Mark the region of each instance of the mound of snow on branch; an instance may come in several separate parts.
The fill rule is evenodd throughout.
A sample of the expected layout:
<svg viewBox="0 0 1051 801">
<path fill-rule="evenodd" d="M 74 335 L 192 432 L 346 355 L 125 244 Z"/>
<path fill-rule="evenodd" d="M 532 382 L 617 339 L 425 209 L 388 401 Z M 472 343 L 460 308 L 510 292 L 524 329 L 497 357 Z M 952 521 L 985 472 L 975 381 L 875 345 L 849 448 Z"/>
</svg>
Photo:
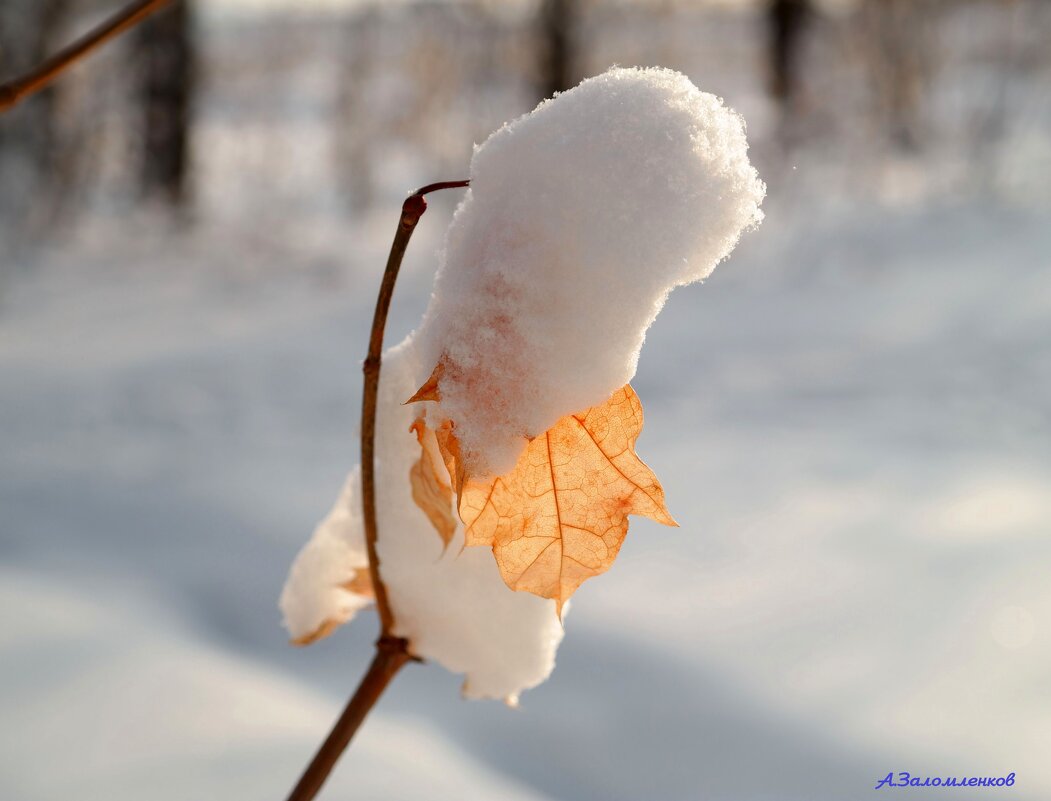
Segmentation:
<svg viewBox="0 0 1051 801">
<path fill-rule="evenodd" d="M 601 403 L 634 376 L 645 333 L 674 287 L 705 279 L 732 250 L 744 229 L 759 222 L 765 187 L 748 160 L 744 121 L 716 97 L 698 90 L 684 75 L 664 69 L 615 69 L 584 82 L 497 131 L 473 154 L 471 186 L 450 227 L 432 299 L 417 340 L 428 367 L 443 361 L 442 410 L 455 422 L 457 435 L 474 474 L 504 474 L 513 467 L 528 438 L 541 434 L 562 417 Z"/>
<path fill-rule="evenodd" d="M 446 552 L 426 516 L 412 501 L 409 474 L 420 448 L 409 428 L 420 408 L 401 405 L 442 362 L 441 409 L 453 419 L 467 458 L 478 468 L 502 474 L 513 466 L 528 437 L 544 432 L 561 417 L 601 403 L 633 377 L 644 336 L 673 287 L 703 279 L 731 252 L 743 230 L 759 222 L 765 188 L 749 162 L 743 120 L 716 97 L 699 91 L 684 75 L 661 69 L 614 69 L 542 104 L 533 112 L 501 128 L 476 150 L 471 165 L 472 183 L 450 226 L 433 296 L 421 328 L 384 356 L 377 426 L 379 557 L 399 635 L 410 639 L 412 652 L 466 675 L 464 690 L 468 696 L 512 699 L 549 676 L 563 632 L 551 601 L 508 590 L 486 548 L 461 550 L 464 532 L 459 530 Z M 364 550 L 359 493 L 349 487 L 296 561 L 281 600 L 287 626 L 294 639 L 303 639 L 347 620 L 368 600 L 352 590 Z"/>
</svg>

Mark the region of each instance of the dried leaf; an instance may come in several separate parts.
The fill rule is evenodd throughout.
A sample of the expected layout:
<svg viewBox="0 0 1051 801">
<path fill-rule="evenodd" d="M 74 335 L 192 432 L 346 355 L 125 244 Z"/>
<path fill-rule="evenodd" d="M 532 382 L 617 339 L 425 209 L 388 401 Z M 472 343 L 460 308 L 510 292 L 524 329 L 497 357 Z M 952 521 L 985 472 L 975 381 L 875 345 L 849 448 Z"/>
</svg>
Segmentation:
<svg viewBox="0 0 1051 801">
<path fill-rule="evenodd" d="M 328 636 L 344 622 L 328 618 L 316 630 L 300 637 L 290 640 L 291 644 L 295 646 L 306 646 L 318 641 Z"/>
<path fill-rule="evenodd" d="M 445 420 L 434 432 L 437 445 L 448 474 L 452 483 L 452 490 L 458 499 L 461 494 L 465 479 L 464 461 L 461 454 L 459 442 L 454 433 L 452 421 Z"/>
<path fill-rule="evenodd" d="M 458 510 L 465 527 L 466 546 L 491 545 L 504 581 L 513 589 L 556 600 L 558 611 L 584 581 L 607 570 L 612 565 L 627 532 L 629 514 L 643 515 L 667 525 L 677 525 L 665 508 L 663 489 L 651 470 L 636 456 L 634 448 L 643 420 L 641 403 L 630 386 L 624 386 L 607 401 L 580 415 L 565 416 L 543 435 L 533 438 L 510 474 L 478 481 L 465 473 L 454 431 L 449 423 L 434 433 L 459 497 Z"/>
<path fill-rule="evenodd" d="M 441 398 L 439 387 L 439 382 L 445 371 L 445 361 L 440 361 L 436 366 L 427 380 L 410 399 L 404 402 L 403 405 L 419 402 L 430 401 L 439 402 Z"/>
<path fill-rule="evenodd" d="M 354 577 L 349 581 L 342 585 L 343 589 L 356 594 L 367 598 L 374 599 L 375 595 L 371 579 L 370 570 L 366 567 L 356 570 Z"/>
<path fill-rule="evenodd" d="M 410 470 L 410 479 L 413 500 L 428 518 L 442 540 L 443 545 L 447 547 L 455 532 L 457 524 L 452 511 L 452 489 L 439 475 L 434 455 L 428 447 L 427 442 L 428 429 L 422 419 L 417 419 L 409 430 L 415 431 L 421 447 L 421 456 Z"/>
</svg>

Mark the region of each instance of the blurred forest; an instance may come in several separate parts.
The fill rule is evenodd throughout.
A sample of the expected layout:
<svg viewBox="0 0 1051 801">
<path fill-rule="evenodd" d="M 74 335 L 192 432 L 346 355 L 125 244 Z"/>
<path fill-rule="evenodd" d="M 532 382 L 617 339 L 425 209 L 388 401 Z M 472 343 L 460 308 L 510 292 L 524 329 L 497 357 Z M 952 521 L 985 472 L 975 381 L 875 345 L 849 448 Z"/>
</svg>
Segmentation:
<svg viewBox="0 0 1051 801">
<path fill-rule="evenodd" d="M 412 1 L 398 3 L 350 2 L 322 7 L 178 2 L 0 120 L 0 235 L 8 252 L 56 236 L 87 213 L 112 217 L 143 206 L 170 210 L 180 222 L 310 210 L 341 214 L 359 213 L 420 183 L 464 175 L 472 144 L 551 93 L 615 64 L 668 66 L 686 72 L 699 87 L 721 95 L 746 116 L 757 163 L 775 195 L 786 180 L 814 180 L 828 198 L 888 198 L 894 201 L 989 192 L 1025 202 L 1046 198 L 1047 186 L 1039 177 L 1051 160 L 1051 3 L 1041 0 L 554 0 L 511 2 L 495 0 Z M 0 9 L 0 75 L 17 75 L 116 7 L 100 0 L 5 0 Z"/>
</svg>

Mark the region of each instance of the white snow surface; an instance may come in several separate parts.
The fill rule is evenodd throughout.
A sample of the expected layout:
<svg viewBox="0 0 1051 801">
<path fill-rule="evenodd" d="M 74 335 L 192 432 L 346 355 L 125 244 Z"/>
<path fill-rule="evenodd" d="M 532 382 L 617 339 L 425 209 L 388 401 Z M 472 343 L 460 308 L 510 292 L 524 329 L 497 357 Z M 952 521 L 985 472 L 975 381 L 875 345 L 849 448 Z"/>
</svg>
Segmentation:
<svg viewBox="0 0 1051 801">
<path fill-rule="evenodd" d="M 869 206 L 813 214 L 816 195 L 787 192 L 759 234 L 743 241 L 733 270 L 717 271 L 707 286 L 674 293 L 653 330 L 635 382 L 649 412 L 639 447 L 673 499 L 679 532 L 639 520 L 611 572 L 578 594 L 556 673 L 516 709 L 459 702 L 456 677 L 432 665 L 407 667 L 380 701 L 322 798 L 720 799 L 724 801 L 863 801 L 889 769 L 956 777 L 1019 772 L 1012 801 L 1050 798 L 1048 673 L 1051 669 L 1051 498 L 1051 417 L 1051 230 L 1046 212 L 987 202 L 901 211 Z M 0 799 L 274 798 L 290 788 L 367 664 L 375 631 L 370 619 L 307 649 L 292 649 L 269 609 L 303 533 L 345 476 L 361 377 L 346 355 L 367 336 L 373 294 L 398 207 L 393 197 L 376 223 L 323 242 L 356 256 L 334 277 L 319 257 L 293 269 L 288 254 L 213 228 L 167 237 L 146 225 L 129 241 L 126 219 L 98 225 L 10 284 L 0 321 L 0 601 Z M 428 241 L 445 212 L 437 199 L 417 235 L 392 312 L 392 337 L 402 337 L 420 318 L 433 277 Z M 988 798 L 988 788 L 958 788 L 953 799 Z M 909 799 L 945 799 L 939 788 L 914 788 Z"/>
<path fill-rule="evenodd" d="M 165 801 L 214 798 L 243 799 L 275 797 L 288 788 L 333 717 L 329 698 L 270 666 L 223 650 L 185 628 L 172 613 L 143 596 L 109 590 L 105 603 L 96 598 L 104 591 L 96 585 L 90 593 L 75 592 L 43 576 L 0 569 L 0 651 L 3 665 L 22 670 L 0 686 L 5 725 L 0 729 L 0 794 L 6 799 L 84 798 Z M 324 798 L 440 799 L 450 801 L 474 796 L 529 801 L 544 801 L 544 796 L 495 771 L 447 740 L 438 727 L 418 717 L 375 716 L 361 734 L 345 769 L 331 776 Z M 75 653 L 77 658 L 54 660 L 54 653 Z M 55 766 L 55 751 L 62 752 L 61 767 Z"/>
<path fill-rule="evenodd" d="M 645 333 L 674 287 L 705 279 L 735 246 L 742 231 L 760 221 L 765 187 L 750 163 L 743 119 L 715 96 L 699 91 L 685 75 L 666 69 L 614 68 L 540 104 L 534 111 L 500 128 L 475 150 L 470 169 L 471 185 L 450 226 L 433 294 L 418 340 L 426 376 L 440 359 L 446 366 L 440 383 L 442 415 L 454 421 L 465 457 L 478 473 L 501 474 L 512 468 L 528 437 L 544 432 L 563 416 L 600 403 L 634 376 Z"/>
<path fill-rule="evenodd" d="M 453 419 L 467 458 L 481 468 L 504 472 L 512 467 L 527 436 L 545 431 L 562 416 L 597 404 L 633 377 L 644 336 L 673 287 L 705 278 L 735 245 L 744 227 L 758 222 L 765 189 L 748 160 L 743 120 L 714 96 L 700 92 L 684 75 L 665 69 L 613 69 L 549 100 L 492 135 L 475 153 L 471 167 L 472 187 L 454 216 L 423 327 L 385 355 L 377 420 L 379 557 L 399 635 L 409 638 L 413 652 L 466 675 L 466 696 L 514 700 L 550 675 L 562 632 L 551 601 L 508 590 L 488 549 L 464 549 L 462 528 L 446 553 L 432 526 L 412 500 L 408 473 L 421 452 L 409 425 L 424 407 L 403 405 L 442 359 L 440 415 Z M 359 494 L 347 487 L 336 507 L 297 558 L 280 602 L 292 638 L 304 637 L 328 622 L 345 622 L 368 600 L 342 588 L 364 553 Z"/>
</svg>

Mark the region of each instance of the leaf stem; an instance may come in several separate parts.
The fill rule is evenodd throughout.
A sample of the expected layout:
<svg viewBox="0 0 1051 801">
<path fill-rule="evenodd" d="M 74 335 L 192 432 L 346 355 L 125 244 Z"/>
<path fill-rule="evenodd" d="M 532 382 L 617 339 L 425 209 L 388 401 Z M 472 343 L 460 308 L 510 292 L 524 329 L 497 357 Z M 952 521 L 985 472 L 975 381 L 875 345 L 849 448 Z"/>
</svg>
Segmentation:
<svg viewBox="0 0 1051 801">
<path fill-rule="evenodd" d="M 0 113 L 6 112 L 23 99 L 44 88 L 75 62 L 102 44 L 143 20 L 169 3 L 172 0 L 139 0 L 132 3 L 77 40 L 24 75 L 0 85 Z"/>
<path fill-rule="evenodd" d="M 469 186 L 469 180 L 433 183 L 417 190 L 406 198 L 380 287 L 373 319 L 367 356 L 363 364 L 364 378 L 361 429 L 361 463 L 364 528 L 370 575 L 380 620 L 381 632 L 376 645 L 377 651 L 364 677 L 328 736 L 288 797 L 288 801 L 313 801 L 364 719 L 394 676 L 408 661 L 420 661 L 408 651 L 408 640 L 393 635 L 394 620 L 386 590 L 381 578 L 376 547 L 377 527 L 375 492 L 375 443 L 379 380 L 385 327 L 395 283 L 409 241 L 427 206 L 424 195 L 437 190 Z"/>
</svg>

